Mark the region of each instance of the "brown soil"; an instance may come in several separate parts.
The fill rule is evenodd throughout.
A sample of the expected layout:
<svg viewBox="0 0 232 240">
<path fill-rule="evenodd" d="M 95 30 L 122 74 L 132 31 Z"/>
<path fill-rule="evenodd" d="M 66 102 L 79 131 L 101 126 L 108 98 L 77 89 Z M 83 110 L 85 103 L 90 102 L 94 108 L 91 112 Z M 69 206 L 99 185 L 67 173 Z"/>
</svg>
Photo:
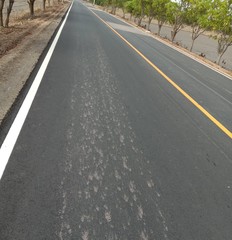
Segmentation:
<svg viewBox="0 0 232 240">
<path fill-rule="evenodd" d="M 48 22 L 55 19 L 60 17 L 60 14 L 64 12 L 65 11 L 67 7 L 67 2 L 66 4 L 60 5 L 55 5 L 57 6 L 47 8 L 45 12 L 39 11 L 41 10 L 36 11 L 34 19 L 30 19 L 30 17 L 27 13 L 19 17 L 11 19 L 10 26 L 9 28 L 0 28 L 0 58 L 4 55 L 10 50 L 14 48 L 24 40 L 28 35 L 32 35 L 36 32 L 38 27 L 45 22 Z"/>
<path fill-rule="evenodd" d="M 53 6 L 46 9 L 46 12 L 36 11 L 34 19 L 30 19 L 28 15 L 23 15 L 17 18 L 10 19 L 10 28 L 0 28 L 0 125 L 12 106 L 25 83 L 31 73 L 39 58 L 52 36 L 69 6 L 71 2 L 65 2 L 65 3 Z"/>
</svg>

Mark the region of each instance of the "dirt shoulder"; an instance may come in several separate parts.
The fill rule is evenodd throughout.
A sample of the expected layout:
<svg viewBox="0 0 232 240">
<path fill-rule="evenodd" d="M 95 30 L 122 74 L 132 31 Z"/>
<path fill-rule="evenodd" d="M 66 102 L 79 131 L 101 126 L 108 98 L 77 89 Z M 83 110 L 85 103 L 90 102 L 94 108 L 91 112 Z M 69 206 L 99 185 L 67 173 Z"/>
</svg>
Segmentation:
<svg viewBox="0 0 232 240">
<path fill-rule="evenodd" d="M 11 20 L 11 25 L 8 29 L 2 28 L 0 30 L 0 124 L 6 116 L 25 83 L 29 77 L 37 62 L 40 56 L 46 47 L 54 32 L 58 26 L 69 6 L 71 2 L 64 2 L 66 3 L 47 8 L 46 12 L 37 11 L 34 19 L 30 20 L 27 15 L 22 16 Z"/>
</svg>

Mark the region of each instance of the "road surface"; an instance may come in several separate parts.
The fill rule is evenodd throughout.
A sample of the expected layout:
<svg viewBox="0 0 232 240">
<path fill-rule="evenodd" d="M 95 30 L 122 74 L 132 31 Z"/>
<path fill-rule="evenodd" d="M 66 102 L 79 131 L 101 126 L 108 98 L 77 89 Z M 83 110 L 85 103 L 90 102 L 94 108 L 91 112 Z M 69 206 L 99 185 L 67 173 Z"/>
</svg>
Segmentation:
<svg viewBox="0 0 232 240">
<path fill-rule="evenodd" d="M 218 44 L 216 39 L 211 38 L 207 35 L 201 34 L 196 40 L 194 44 L 193 52 L 199 55 L 199 54 L 204 53 L 206 58 L 213 62 L 217 60 L 218 56 L 217 52 L 217 48 Z M 16 0 L 14 3 L 11 15 L 11 17 L 19 17 L 26 13 L 29 13 L 29 8 L 28 4 L 26 0 Z M 190 49 L 192 41 L 190 32 L 185 30 L 181 30 L 176 36 L 175 41 L 177 42 L 183 47 Z M 227 69 L 232 70 L 232 49 L 230 46 L 224 55 L 223 54 L 222 60 L 220 65 Z M 161 36 L 165 38 L 171 39 L 171 27 L 167 26 L 163 26 L 161 32 Z M 155 21 L 151 23 L 150 30 L 154 33 L 158 33 L 158 26 Z M 35 10 L 42 9 L 42 0 L 35 0 Z M 5 2 L 4 7 L 3 14 L 6 16 L 7 7 L 9 2 Z M 118 14 L 122 16 L 122 11 L 118 9 Z M 126 14 L 127 19 L 130 19 L 130 14 Z M 51 6 L 54 5 L 54 1 L 51 1 Z M 142 23 L 147 25 L 146 20 Z M 46 1 L 47 5 L 48 7 L 48 1 Z"/>
<path fill-rule="evenodd" d="M 197 54 L 199 55 L 203 52 L 205 54 L 205 58 L 210 60 L 210 61 L 214 62 L 217 60 L 218 56 L 217 52 L 218 44 L 217 40 L 210 38 L 209 33 L 208 34 L 208 35 L 203 34 L 198 37 L 195 41 L 194 46 L 192 51 Z M 187 30 L 181 30 L 177 35 L 174 42 L 178 42 L 182 47 L 189 49 L 191 48 L 192 40 L 191 32 Z M 228 69 L 232 70 L 232 49 L 230 46 L 223 56 L 221 61 L 220 65 L 227 69 Z M 163 26 L 161 32 L 161 36 L 166 38 L 171 39 L 171 31 L 172 31 L 171 27 L 167 26 Z M 158 33 L 158 25 L 154 23 L 150 26 L 150 30 L 154 33 Z M 223 59 L 225 63 L 222 63 Z M 146 23 L 144 22 L 144 24 L 148 24 Z"/>
<path fill-rule="evenodd" d="M 186 240 L 206 239 L 215 240 L 231 240 L 232 232 L 232 147 L 231 135 L 232 127 L 232 81 L 121 21 L 99 10 L 88 8 L 79 1 L 74 2 L 55 49 L 0 182 L 0 238 L 5 240 L 76 239 L 86 240 L 93 239 Z M 4 156 L 0 150 L 0 160 Z"/>
</svg>

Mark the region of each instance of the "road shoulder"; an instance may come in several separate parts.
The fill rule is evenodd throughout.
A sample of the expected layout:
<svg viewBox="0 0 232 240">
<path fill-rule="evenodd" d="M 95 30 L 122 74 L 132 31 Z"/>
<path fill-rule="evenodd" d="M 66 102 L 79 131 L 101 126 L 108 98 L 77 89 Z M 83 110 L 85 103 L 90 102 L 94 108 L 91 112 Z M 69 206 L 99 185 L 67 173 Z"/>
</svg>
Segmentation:
<svg viewBox="0 0 232 240">
<path fill-rule="evenodd" d="M 15 47 L 11 50 L 6 53 L 0 60 L 0 77 L 1 75 L 0 84 L 0 125 L 5 120 L 26 82 L 38 61 L 41 55 L 45 49 L 66 12 L 71 2 L 66 2 L 61 8 L 46 21 L 42 21 L 39 25 L 36 25 L 34 30 L 26 37 Z"/>
</svg>

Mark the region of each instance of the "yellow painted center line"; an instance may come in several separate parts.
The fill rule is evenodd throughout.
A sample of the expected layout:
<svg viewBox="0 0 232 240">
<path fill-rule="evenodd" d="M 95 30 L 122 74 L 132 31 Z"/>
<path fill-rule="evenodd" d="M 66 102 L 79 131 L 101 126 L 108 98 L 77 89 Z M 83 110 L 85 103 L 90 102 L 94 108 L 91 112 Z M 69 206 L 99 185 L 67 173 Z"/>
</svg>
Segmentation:
<svg viewBox="0 0 232 240">
<path fill-rule="evenodd" d="M 197 108 L 206 116 L 220 129 L 230 138 L 232 139 L 232 132 L 230 131 L 221 123 L 214 117 L 203 107 L 186 92 L 170 78 L 163 72 L 153 63 L 146 57 L 136 48 L 129 42 L 120 34 L 111 26 L 106 22 L 102 19 L 95 13 L 91 10 L 90 10 L 94 15 L 106 25 L 116 34 L 125 42 L 136 52 L 151 66 L 165 79 L 175 88 L 184 96 Z"/>
</svg>

